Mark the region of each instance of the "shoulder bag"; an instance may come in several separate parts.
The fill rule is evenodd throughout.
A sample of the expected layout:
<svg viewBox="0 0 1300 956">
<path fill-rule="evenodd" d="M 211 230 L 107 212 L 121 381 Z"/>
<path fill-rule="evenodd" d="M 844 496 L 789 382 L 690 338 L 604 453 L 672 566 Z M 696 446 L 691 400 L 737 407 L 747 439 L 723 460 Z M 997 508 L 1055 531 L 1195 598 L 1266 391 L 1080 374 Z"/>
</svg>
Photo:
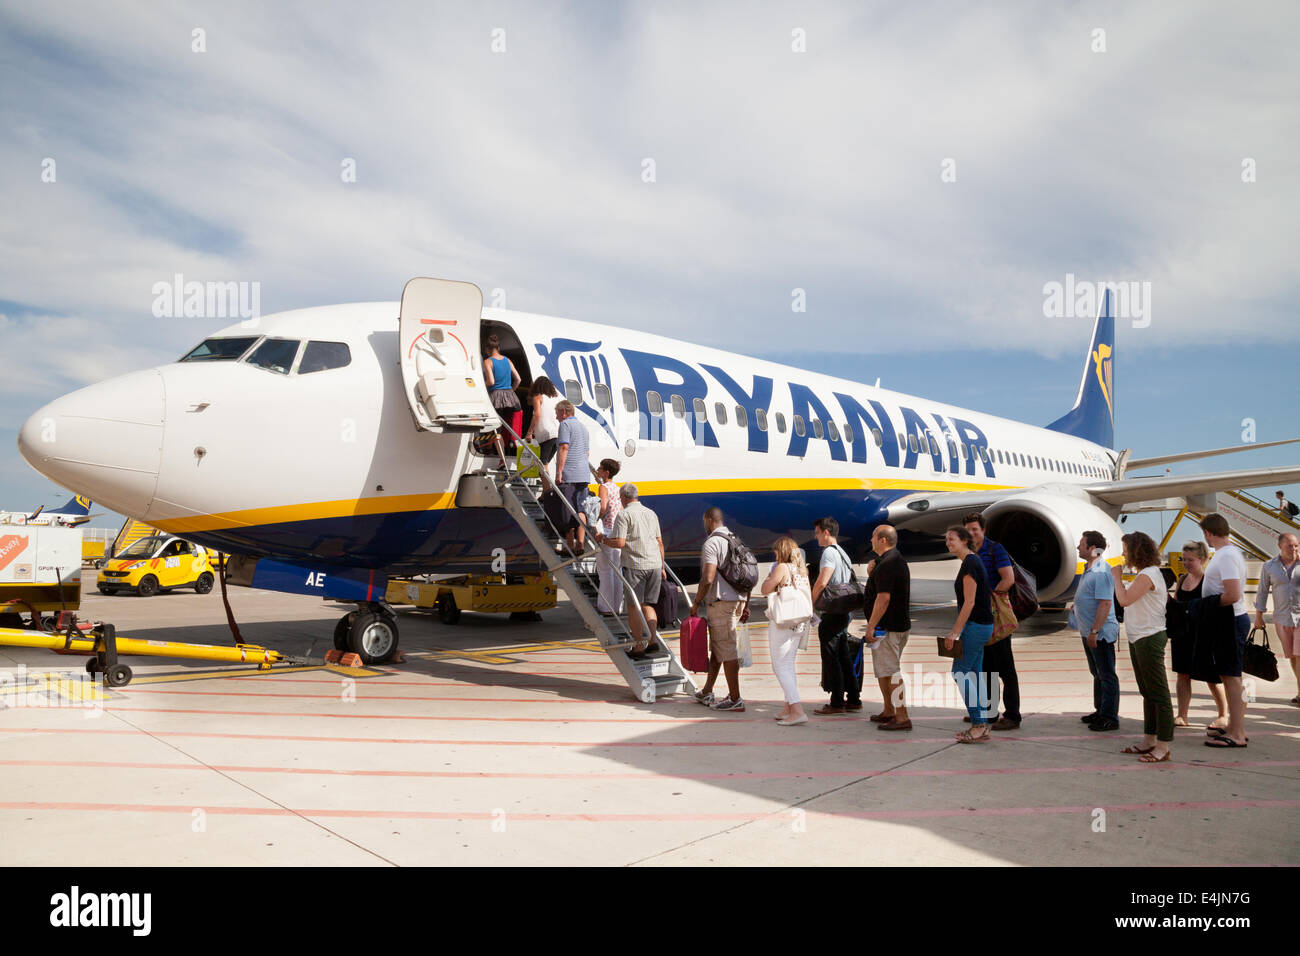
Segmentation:
<svg viewBox="0 0 1300 956">
<path fill-rule="evenodd" d="M 864 588 L 853 573 L 852 564 L 844 550 L 838 544 L 834 546 L 844 560 L 849 572 L 849 581 L 842 584 L 829 584 L 822 589 L 813 607 L 821 614 L 851 613 L 862 609 L 864 594 Z"/>
</svg>

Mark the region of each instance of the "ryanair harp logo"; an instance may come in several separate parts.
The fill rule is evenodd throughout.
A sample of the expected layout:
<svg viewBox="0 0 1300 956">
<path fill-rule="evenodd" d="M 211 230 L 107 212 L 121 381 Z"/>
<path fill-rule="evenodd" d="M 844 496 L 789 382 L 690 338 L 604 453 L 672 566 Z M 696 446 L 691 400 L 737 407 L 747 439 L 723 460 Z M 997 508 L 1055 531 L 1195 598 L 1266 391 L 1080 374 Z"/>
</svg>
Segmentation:
<svg viewBox="0 0 1300 956">
<path fill-rule="evenodd" d="M 1095 373 L 1103 395 L 1106 400 L 1112 423 L 1113 423 L 1113 401 L 1112 397 L 1113 381 L 1111 347 L 1103 343 L 1099 345 L 1091 354 L 1095 369 Z"/>
</svg>

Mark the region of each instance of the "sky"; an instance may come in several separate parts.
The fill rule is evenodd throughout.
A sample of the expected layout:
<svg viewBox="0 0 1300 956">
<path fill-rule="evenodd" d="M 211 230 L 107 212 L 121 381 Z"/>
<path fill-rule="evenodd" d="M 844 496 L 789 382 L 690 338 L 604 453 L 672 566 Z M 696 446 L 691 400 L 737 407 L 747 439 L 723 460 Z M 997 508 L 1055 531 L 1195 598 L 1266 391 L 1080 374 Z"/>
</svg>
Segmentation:
<svg viewBox="0 0 1300 956">
<path fill-rule="evenodd" d="M 1073 403 L 1093 315 L 1047 314 L 1049 283 L 1118 281 L 1143 291 L 1144 314 L 1119 318 L 1116 353 L 1117 444 L 1139 457 L 1239 443 L 1251 419 L 1257 441 L 1300 436 L 1297 408 L 1300 185 L 1300 70 L 1292 51 L 1300 10 L 1294 3 L 908 3 L 370 3 L 363 9 L 335 3 L 0 3 L 0 462 L 0 510 L 59 504 L 68 496 L 29 468 L 15 450 L 17 426 L 42 404 L 81 385 L 173 360 L 229 319 L 154 317 L 155 283 L 185 280 L 258 283 L 262 313 L 340 302 L 394 300 L 412 275 L 472 280 L 499 306 L 654 332 L 829 372 L 1029 422 L 1051 422 Z M 1300 453 L 1284 447 L 1171 467 L 1178 471 L 1293 464 Z"/>
</svg>

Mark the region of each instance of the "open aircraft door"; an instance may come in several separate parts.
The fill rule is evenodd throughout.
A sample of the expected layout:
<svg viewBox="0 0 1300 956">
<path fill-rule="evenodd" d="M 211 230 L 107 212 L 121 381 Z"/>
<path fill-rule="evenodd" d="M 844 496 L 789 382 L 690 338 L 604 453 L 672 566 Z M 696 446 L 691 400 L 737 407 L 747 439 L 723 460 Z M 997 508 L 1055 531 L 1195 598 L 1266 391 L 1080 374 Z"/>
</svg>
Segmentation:
<svg viewBox="0 0 1300 956">
<path fill-rule="evenodd" d="M 479 351 L 482 293 L 473 283 L 427 278 L 413 278 L 404 287 L 400 311 L 400 357 L 404 390 L 419 429 L 437 432 L 477 432 L 500 423 L 483 380 Z"/>
</svg>

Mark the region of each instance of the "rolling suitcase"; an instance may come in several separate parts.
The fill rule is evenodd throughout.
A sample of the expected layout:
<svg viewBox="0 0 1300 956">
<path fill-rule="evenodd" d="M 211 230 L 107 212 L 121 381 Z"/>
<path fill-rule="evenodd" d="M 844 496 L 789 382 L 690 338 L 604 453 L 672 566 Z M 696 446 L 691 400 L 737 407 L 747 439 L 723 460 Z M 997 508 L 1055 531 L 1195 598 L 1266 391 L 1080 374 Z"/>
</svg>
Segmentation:
<svg viewBox="0 0 1300 956">
<path fill-rule="evenodd" d="M 698 617 L 689 617 L 682 622 L 679 652 L 682 665 L 686 670 L 693 672 L 706 672 L 709 666 L 708 633 L 706 620 Z"/>
<path fill-rule="evenodd" d="M 659 597 L 654 606 L 659 628 L 661 630 L 674 628 L 680 622 L 679 607 L 680 590 L 672 580 L 666 579 L 661 582 Z"/>
</svg>

